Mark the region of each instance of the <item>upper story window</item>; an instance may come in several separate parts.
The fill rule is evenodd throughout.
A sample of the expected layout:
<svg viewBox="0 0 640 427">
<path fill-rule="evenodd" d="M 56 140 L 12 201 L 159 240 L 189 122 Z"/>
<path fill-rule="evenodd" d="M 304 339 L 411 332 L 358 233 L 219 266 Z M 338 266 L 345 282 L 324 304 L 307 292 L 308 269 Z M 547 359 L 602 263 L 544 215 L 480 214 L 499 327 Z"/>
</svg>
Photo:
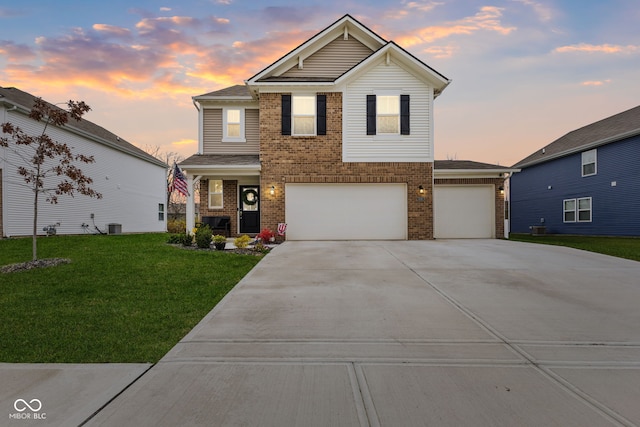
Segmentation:
<svg viewBox="0 0 640 427">
<path fill-rule="evenodd" d="M 243 108 L 225 108 L 223 111 L 223 142 L 246 142 L 244 128 L 245 128 L 244 124 L 245 112 Z"/>
<path fill-rule="evenodd" d="M 327 129 L 326 110 L 327 98 L 327 94 L 305 95 L 297 95 L 283 94 L 281 97 L 282 106 L 281 115 L 282 119 L 281 126 L 281 131 L 282 135 L 307 136 L 326 135 Z"/>
<path fill-rule="evenodd" d="M 209 180 L 208 203 L 210 209 L 223 209 L 223 180 Z"/>
<path fill-rule="evenodd" d="M 597 149 L 591 149 L 593 150 L 586 151 L 582 153 L 582 177 L 586 176 L 595 175 L 597 172 Z"/>
<path fill-rule="evenodd" d="M 382 94 L 384 95 L 367 95 L 366 105 L 367 115 L 367 135 L 410 135 L 410 95 Z"/>
</svg>

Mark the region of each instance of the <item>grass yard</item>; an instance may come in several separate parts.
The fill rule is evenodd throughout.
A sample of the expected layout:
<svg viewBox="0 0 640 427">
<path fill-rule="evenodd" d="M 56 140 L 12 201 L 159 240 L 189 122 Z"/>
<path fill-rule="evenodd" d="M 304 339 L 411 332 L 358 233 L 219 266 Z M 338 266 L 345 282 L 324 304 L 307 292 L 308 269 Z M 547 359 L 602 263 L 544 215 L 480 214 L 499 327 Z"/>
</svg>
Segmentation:
<svg viewBox="0 0 640 427">
<path fill-rule="evenodd" d="M 578 236 L 556 235 L 532 236 L 528 234 L 511 234 L 510 240 L 535 243 L 565 246 L 633 260 L 640 261 L 640 238 L 610 237 Z"/>
<path fill-rule="evenodd" d="M 19 272 L 0 274 L 0 362 L 53 363 L 156 362 L 205 316 L 259 261 L 262 257 L 219 252 L 183 250 L 166 244 L 167 234 L 146 234 L 142 235 L 112 235 L 60 236 L 38 239 L 38 258 L 70 258 L 70 264 Z M 31 243 L 31 238 L 0 240 L 0 266 L 31 260 Z"/>
</svg>

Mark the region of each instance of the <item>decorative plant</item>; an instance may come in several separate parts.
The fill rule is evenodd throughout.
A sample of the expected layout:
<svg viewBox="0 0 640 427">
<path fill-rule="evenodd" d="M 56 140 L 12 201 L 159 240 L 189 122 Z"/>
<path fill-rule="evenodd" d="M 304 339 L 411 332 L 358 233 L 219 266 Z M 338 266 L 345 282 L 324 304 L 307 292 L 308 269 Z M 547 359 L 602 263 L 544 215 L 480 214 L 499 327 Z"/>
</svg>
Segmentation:
<svg viewBox="0 0 640 427">
<path fill-rule="evenodd" d="M 205 224 L 205 225 L 198 227 L 195 233 L 195 237 L 198 248 L 210 248 L 212 237 L 212 231 L 209 226 Z"/>
<path fill-rule="evenodd" d="M 247 247 L 251 239 L 248 235 L 244 235 L 234 239 L 234 245 L 238 248 L 242 249 Z"/>
<path fill-rule="evenodd" d="M 214 243 L 226 243 L 227 239 L 225 236 L 221 235 L 214 235 L 213 238 L 212 237 Z"/>
<path fill-rule="evenodd" d="M 187 232 L 188 233 L 181 234 L 181 242 L 183 246 L 192 246 L 193 242 L 193 236 L 192 234 Z"/>
<path fill-rule="evenodd" d="M 275 238 L 275 234 L 270 229 L 266 228 L 265 228 L 261 230 L 261 232 L 255 237 L 264 243 L 273 241 Z"/>
</svg>

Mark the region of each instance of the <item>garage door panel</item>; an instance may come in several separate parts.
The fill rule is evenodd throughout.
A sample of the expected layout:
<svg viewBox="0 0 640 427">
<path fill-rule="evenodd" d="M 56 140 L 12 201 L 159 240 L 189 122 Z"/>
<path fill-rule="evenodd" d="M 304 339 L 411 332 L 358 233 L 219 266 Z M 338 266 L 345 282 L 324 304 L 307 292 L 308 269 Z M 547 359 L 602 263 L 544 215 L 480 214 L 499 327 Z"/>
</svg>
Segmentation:
<svg viewBox="0 0 640 427">
<path fill-rule="evenodd" d="M 452 186 L 442 185 L 434 187 L 434 234 L 436 238 L 493 238 L 495 234 L 494 213 L 494 190 L 492 186 Z"/>
<path fill-rule="evenodd" d="M 285 188 L 285 205 L 287 228 L 287 239 L 292 240 L 382 240 L 407 239 L 407 200 L 405 184 L 287 184 Z"/>
</svg>

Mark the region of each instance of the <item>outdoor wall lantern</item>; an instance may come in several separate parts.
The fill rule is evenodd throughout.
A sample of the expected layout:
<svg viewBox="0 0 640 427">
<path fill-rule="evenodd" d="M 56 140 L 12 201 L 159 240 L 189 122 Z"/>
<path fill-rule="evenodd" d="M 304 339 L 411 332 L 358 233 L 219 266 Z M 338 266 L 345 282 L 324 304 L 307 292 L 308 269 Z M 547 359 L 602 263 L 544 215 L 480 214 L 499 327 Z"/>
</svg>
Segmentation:
<svg viewBox="0 0 640 427">
<path fill-rule="evenodd" d="M 504 195 L 504 187 L 502 186 L 500 186 L 499 189 L 501 195 Z"/>
<path fill-rule="evenodd" d="M 275 195 L 275 186 L 272 185 L 270 188 L 270 193 L 271 195 Z"/>
<path fill-rule="evenodd" d="M 425 192 L 425 190 L 423 186 L 421 185 L 419 185 L 418 190 L 419 194 L 423 195 Z"/>
</svg>

